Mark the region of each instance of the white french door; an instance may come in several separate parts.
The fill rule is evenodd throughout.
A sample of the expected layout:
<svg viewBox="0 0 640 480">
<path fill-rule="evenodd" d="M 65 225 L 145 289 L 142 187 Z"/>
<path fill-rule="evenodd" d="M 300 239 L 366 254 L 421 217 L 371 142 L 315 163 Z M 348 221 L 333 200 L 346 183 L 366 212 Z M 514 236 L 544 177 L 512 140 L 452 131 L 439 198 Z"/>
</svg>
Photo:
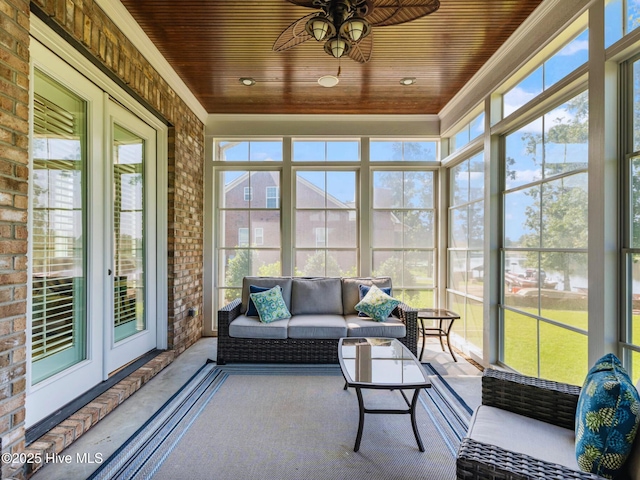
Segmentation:
<svg viewBox="0 0 640 480">
<path fill-rule="evenodd" d="M 110 374 L 163 343 L 157 332 L 158 279 L 157 186 L 157 130 L 112 100 L 108 94 L 38 42 L 33 40 L 30 48 L 33 61 L 29 248 L 29 341 L 28 384 L 26 402 L 26 427 L 30 427 L 108 378 Z"/>
<path fill-rule="evenodd" d="M 109 287 L 106 292 L 105 307 L 110 310 L 110 320 L 105 337 L 106 374 L 128 363 L 156 346 L 156 321 L 155 302 L 148 300 L 155 297 L 154 282 L 149 280 L 155 279 L 155 214 L 154 209 L 156 194 L 153 174 L 156 170 L 156 134 L 155 130 L 113 101 L 108 102 L 109 121 L 108 132 L 109 157 L 105 174 L 109 184 L 105 204 L 107 227 L 105 254 L 110 260 L 107 268 Z"/>
</svg>

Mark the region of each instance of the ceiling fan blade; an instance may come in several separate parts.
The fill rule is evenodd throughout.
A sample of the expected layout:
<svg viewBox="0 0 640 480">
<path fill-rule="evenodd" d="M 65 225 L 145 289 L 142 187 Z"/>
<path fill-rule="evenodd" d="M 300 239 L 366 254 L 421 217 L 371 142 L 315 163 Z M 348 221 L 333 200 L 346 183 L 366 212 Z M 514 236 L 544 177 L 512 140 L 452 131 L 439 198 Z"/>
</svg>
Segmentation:
<svg viewBox="0 0 640 480">
<path fill-rule="evenodd" d="M 317 15 L 317 13 L 313 13 L 297 20 L 287 27 L 279 36 L 274 43 L 273 48 L 274 51 L 283 51 L 293 47 L 306 41 L 313 37 L 305 31 L 306 24 L 309 19 Z"/>
<path fill-rule="evenodd" d="M 373 32 L 359 42 L 352 44 L 350 49 L 347 55 L 352 59 L 360 63 L 367 63 L 371 59 L 373 44 Z"/>
<path fill-rule="evenodd" d="M 430 14 L 436 11 L 440 6 L 439 0 L 373 0 L 373 10 L 365 18 L 374 26 L 384 26 L 395 25 L 412 21 Z"/>
</svg>

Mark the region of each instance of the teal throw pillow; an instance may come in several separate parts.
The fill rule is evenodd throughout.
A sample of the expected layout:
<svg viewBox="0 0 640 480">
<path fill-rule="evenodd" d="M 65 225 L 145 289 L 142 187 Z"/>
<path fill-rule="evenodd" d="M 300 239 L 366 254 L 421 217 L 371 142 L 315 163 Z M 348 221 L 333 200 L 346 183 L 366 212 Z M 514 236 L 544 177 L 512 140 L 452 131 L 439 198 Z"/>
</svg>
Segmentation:
<svg viewBox="0 0 640 480">
<path fill-rule="evenodd" d="M 363 313 L 376 321 L 381 322 L 386 320 L 390 314 L 400 302 L 400 301 L 388 295 L 375 285 L 372 285 L 368 292 L 360 302 L 355 305 L 356 310 Z"/>
<path fill-rule="evenodd" d="M 606 478 L 613 478 L 618 474 L 629 454 L 638 429 L 640 418 L 640 397 L 618 358 L 612 354 L 607 354 L 597 361 L 587 376 L 578 399 L 575 428 L 577 461 L 580 468 L 584 471 L 593 473 Z"/>
<path fill-rule="evenodd" d="M 292 317 L 286 305 L 282 296 L 282 288 L 278 285 L 263 292 L 251 293 L 249 295 L 256 308 L 260 321 L 264 323 L 270 323 L 277 320 L 286 319 Z"/>
</svg>

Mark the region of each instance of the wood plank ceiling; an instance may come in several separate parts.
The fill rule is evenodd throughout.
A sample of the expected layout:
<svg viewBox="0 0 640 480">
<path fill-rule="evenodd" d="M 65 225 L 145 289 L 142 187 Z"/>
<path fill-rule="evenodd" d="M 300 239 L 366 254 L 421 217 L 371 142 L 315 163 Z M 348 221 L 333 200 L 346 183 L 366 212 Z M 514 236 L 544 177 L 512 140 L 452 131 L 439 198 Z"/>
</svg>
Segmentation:
<svg viewBox="0 0 640 480">
<path fill-rule="evenodd" d="M 338 60 L 326 54 L 321 45 L 313 39 L 283 52 L 273 52 L 272 46 L 282 30 L 301 17 L 317 11 L 280 0 L 120 0 L 210 114 L 437 114 L 543 0 L 442 0 L 438 11 L 423 18 L 399 25 L 373 28 L 374 42 L 372 57 L 368 63 L 360 64 L 346 57 Z M 323 75 L 335 75 L 340 67 L 339 84 L 332 88 L 321 87 L 316 81 Z M 410 86 L 399 85 L 402 77 L 415 77 L 416 83 Z M 240 83 L 240 77 L 254 78 L 257 84 L 247 87 Z"/>
</svg>

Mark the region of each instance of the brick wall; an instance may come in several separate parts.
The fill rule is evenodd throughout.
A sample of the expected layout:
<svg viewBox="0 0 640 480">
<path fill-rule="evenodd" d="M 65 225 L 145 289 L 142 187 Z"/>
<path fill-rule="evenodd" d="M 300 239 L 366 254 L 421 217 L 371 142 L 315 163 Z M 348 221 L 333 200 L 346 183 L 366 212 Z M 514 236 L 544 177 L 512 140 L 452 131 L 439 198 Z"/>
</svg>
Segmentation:
<svg viewBox="0 0 640 480">
<path fill-rule="evenodd" d="M 179 354 L 200 338 L 202 331 L 201 315 L 188 318 L 188 308 L 195 307 L 202 313 L 203 275 L 203 197 L 204 125 L 116 27 L 93 0 L 33 0 L 35 4 L 109 70 L 120 78 L 171 123 L 168 148 L 169 166 L 169 222 L 168 243 L 169 283 L 168 310 L 169 347 Z M 24 446 L 26 339 L 28 166 L 29 4 L 28 0 L 0 0 L 0 434 L 3 452 L 22 453 Z M 10 477 L 23 478 L 23 465 L 2 465 L 2 478 Z"/>
<path fill-rule="evenodd" d="M 3 452 L 20 453 L 24 448 L 24 434 L 26 371 L 26 321 L 27 239 L 28 179 L 28 143 L 29 35 L 29 5 L 27 0 L 0 0 L 0 433 Z M 2 479 L 19 472 L 20 465 L 2 464 Z"/>
</svg>

